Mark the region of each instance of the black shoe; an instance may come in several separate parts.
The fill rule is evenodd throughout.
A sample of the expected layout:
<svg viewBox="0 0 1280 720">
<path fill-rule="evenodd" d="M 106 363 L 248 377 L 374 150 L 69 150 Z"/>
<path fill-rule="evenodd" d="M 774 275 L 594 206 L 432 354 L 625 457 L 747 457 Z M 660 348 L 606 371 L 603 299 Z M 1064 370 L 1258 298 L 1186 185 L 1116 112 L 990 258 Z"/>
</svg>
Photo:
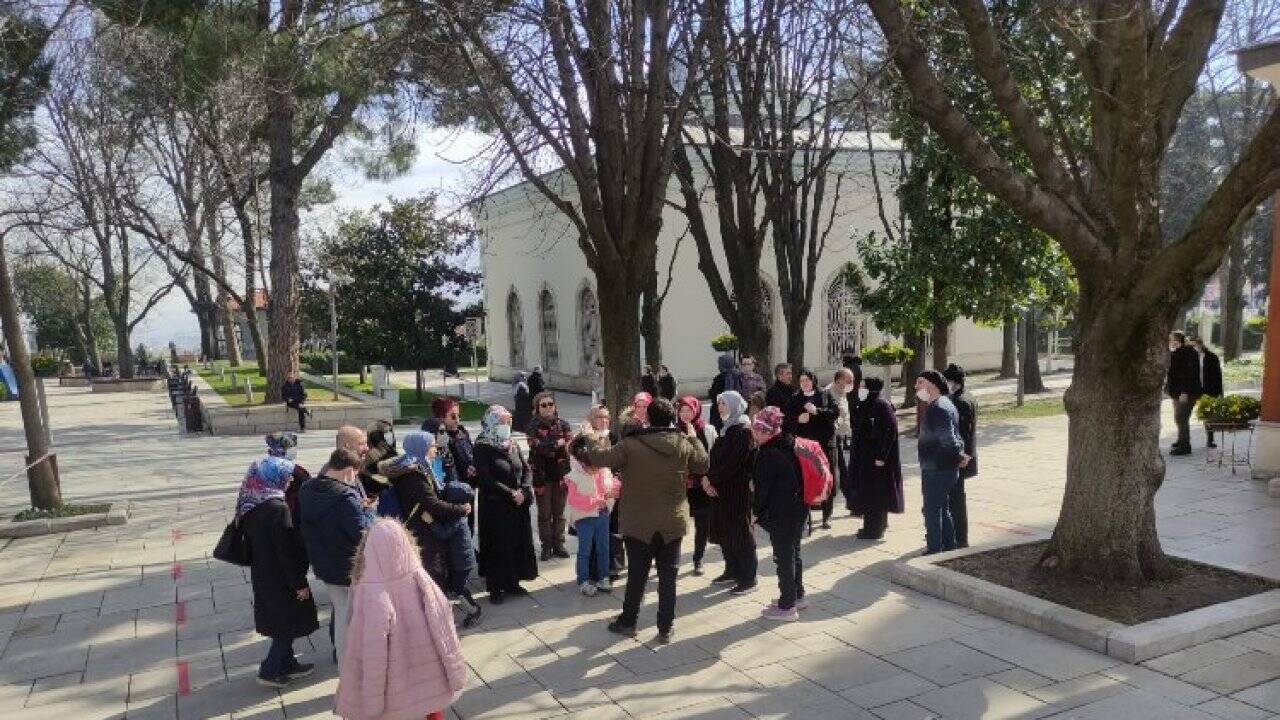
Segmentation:
<svg viewBox="0 0 1280 720">
<path fill-rule="evenodd" d="M 565 549 L 563 545 L 557 545 L 552 549 L 552 553 L 555 557 L 559 558 L 564 559 L 571 557 L 570 553 Z"/>
<path fill-rule="evenodd" d="M 1218 446 L 1216 442 L 1212 441 L 1211 441 L 1207 443 L 1206 447 L 1210 449 L 1216 449 Z"/>
<path fill-rule="evenodd" d="M 736 583 L 738 579 L 726 573 L 716 577 L 710 582 L 717 585 L 722 584 Z"/>
<path fill-rule="evenodd" d="M 296 678 L 308 676 L 314 672 L 315 666 L 310 663 L 295 663 L 293 667 L 285 672 L 286 677 L 291 680 Z"/>
<path fill-rule="evenodd" d="M 611 582 L 618 582 L 624 576 L 620 573 L 612 573 L 612 571 L 609 575 Z"/>
<path fill-rule="evenodd" d="M 552 548 L 548 545 L 544 545 L 541 550 L 540 559 L 541 562 L 546 562 L 551 560 L 552 556 Z"/>
<path fill-rule="evenodd" d="M 489 592 L 489 599 L 492 605 L 501 605 L 505 602 L 504 592 L 500 590 L 494 590 Z"/>
<path fill-rule="evenodd" d="M 521 586 L 518 583 L 506 588 L 506 593 L 507 592 L 514 596 L 523 597 L 528 595 L 529 591 Z"/>
<path fill-rule="evenodd" d="M 693 564 L 692 574 L 695 576 L 703 576 L 704 574 L 703 566 L 701 561 L 695 561 Z"/>
<path fill-rule="evenodd" d="M 266 677 L 258 674 L 257 679 L 258 684 L 268 687 L 280 689 L 287 686 L 290 680 L 289 675 L 282 675 L 278 677 Z"/>
<path fill-rule="evenodd" d="M 1183 456 L 1190 455 L 1192 451 L 1187 447 L 1178 447 L 1170 450 L 1169 455 L 1174 456 Z"/>
<path fill-rule="evenodd" d="M 753 592 L 757 586 L 757 583 L 745 584 L 739 583 L 730 590 L 731 595 L 744 595 Z"/>
<path fill-rule="evenodd" d="M 473 610 L 464 617 L 462 623 L 462 628 L 471 628 L 479 624 L 482 614 L 482 610 L 477 604 Z"/>
<path fill-rule="evenodd" d="M 674 635 L 674 629 L 667 629 L 669 630 L 659 632 L 656 638 L 657 645 L 667 645 L 672 642 Z"/>
<path fill-rule="evenodd" d="M 634 625 L 623 625 L 620 620 L 616 619 L 607 626 L 609 632 L 631 638 L 635 637 L 637 633 Z"/>
<path fill-rule="evenodd" d="M 828 519 L 821 522 L 821 528 L 824 530 L 830 530 L 832 527 Z"/>
</svg>

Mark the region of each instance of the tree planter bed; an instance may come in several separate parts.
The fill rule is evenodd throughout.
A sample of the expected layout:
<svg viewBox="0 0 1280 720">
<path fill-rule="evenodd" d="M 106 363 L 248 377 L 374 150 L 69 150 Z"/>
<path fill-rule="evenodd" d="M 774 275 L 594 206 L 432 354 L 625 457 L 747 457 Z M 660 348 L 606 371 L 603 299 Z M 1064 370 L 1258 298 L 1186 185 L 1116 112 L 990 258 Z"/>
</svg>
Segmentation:
<svg viewBox="0 0 1280 720">
<path fill-rule="evenodd" d="M 1280 585 L 1267 579 L 1170 556 L 1179 578 L 1139 589 L 1105 586 L 1085 580 L 1064 580 L 1035 569 L 1035 562 L 1047 541 L 1022 539 L 906 560 L 893 564 L 891 572 L 894 582 L 1129 662 L 1140 661 L 1280 621 Z"/>
<path fill-rule="evenodd" d="M 127 523 L 130 507 L 128 502 L 112 502 L 105 512 L 94 513 L 57 518 L 46 518 L 22 521 L 0 520 L 0 538 L 18 538 L 60 533 L 106 526 L 123 525 Z"/>
</svg>

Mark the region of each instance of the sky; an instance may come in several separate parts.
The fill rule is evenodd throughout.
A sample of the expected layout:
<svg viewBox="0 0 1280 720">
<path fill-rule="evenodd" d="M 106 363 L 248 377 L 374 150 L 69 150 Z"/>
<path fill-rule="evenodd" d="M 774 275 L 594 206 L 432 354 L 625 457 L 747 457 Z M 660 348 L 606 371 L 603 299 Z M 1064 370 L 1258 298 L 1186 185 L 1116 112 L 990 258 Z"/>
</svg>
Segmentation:
<svg viewBox="0 0 1280 720">
<path fill-rule="evenodd" d="M 410 172 L 389 182 L 369 180 L 359 171 L 341 161 L 342 147 L 331 152 L 334 158 L 322 166 L 331 178 L 337 198 L 335 204 L 317 212 L 304 214 L 302 221 L 304 235 L 310 230 L 330 226 L 341 212 L 385 204 L 388 197 L 407 198 L 433 191 L 439 193 L 441 205 L 455 207 L 472 187 L 480 160 L 473 159 L 487 138 L 477 134 L 430 129 L 420 133 L 418 157 Z M 185 296 L 175 289 L 152 310 L 134 332 L 133 345 L 141 343 L 151 348 L 165 348 L 171 340 L 183 349 L 199 349 L 198 326 Z"/>
</svg>

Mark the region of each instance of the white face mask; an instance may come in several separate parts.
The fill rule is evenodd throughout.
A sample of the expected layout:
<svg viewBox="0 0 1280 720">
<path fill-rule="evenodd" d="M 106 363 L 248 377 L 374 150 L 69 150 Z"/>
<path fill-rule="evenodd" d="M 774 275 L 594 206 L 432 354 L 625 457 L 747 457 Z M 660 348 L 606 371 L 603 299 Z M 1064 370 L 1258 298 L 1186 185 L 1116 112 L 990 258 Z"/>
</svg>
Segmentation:
<svg viewBox="0 0 1280 720">
<path fill-rule="evenodd" d="M 383 434 L 385 445 L 391 446 L 395 444 L 395 433 L 391 431 L 387 431 Z"/>
<path fill-rule="evenodd" d="M 867 388 L 863 387 L 858 389 L 858 400 L 865 401 L 869 395 L 869 392 Z"/>
<path fill-rule="evenodd" d="M 927 390 L 921 389 L 916 390 L 916 396 L 920 401 L 925 402 L 931 402 L 931 395 Z"/>
<path fill-rule="evenodd" d="M 510 438 L 512 427 L 507 424 L 500 424 L 494 429 L 495 435 L 500 442 L 505 442 Z"/>
</svg>

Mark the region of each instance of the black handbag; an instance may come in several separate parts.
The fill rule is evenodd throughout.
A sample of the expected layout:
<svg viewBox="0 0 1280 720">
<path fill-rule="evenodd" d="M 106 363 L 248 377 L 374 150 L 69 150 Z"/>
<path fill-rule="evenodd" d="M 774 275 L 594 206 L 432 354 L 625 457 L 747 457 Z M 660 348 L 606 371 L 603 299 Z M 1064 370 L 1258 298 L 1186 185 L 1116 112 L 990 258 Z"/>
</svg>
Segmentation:
<svg viewBox="0 0 1280 720">
<path fill-rule="evenodd" d="M 236 565 L 246 567 L 251 565 L 251 558 L 250 547 L 237 518 L 227 525 L 213 551 L 213 558 Z"/>
</svg>

